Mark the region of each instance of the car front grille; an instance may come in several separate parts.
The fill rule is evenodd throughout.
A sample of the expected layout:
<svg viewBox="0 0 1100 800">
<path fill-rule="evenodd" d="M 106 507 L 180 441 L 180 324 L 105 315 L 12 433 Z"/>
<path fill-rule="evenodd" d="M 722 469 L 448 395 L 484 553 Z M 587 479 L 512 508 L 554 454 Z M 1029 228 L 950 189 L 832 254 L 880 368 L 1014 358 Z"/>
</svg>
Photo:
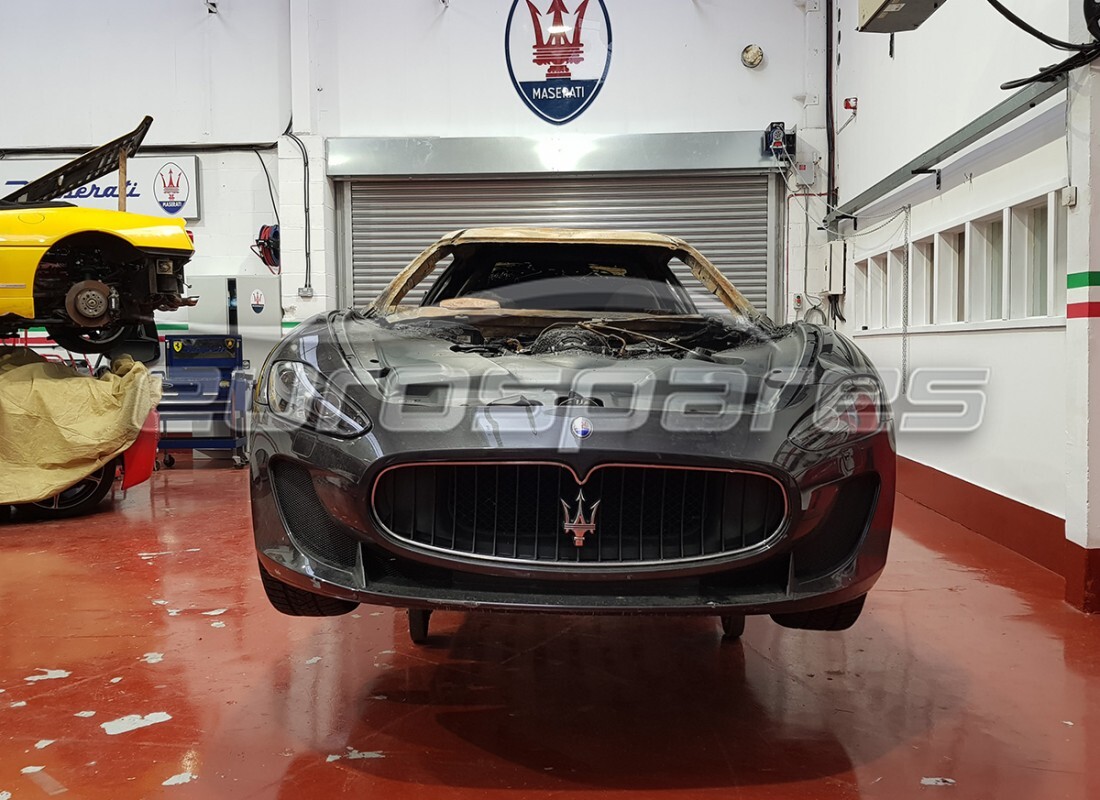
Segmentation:
<svg viewBox="0 0 1100 800">
<path fill-rule="evenodd" d="M 404 542 L 463 557 L 544 564 L 612 565 L 617 564 L 664 564 L 721 557 L 754 548 L 777 534 L 786 516 L 786 497 L 780 482 L 764 474 L 729 470 L 631 465 L 597 466 L 581 484 L 567 467 L 550 463 L 484 463 L 402 465 L 384 470 L 376 480 L 372 494 L 374 515 L 385 532 Z"/>
</svg>

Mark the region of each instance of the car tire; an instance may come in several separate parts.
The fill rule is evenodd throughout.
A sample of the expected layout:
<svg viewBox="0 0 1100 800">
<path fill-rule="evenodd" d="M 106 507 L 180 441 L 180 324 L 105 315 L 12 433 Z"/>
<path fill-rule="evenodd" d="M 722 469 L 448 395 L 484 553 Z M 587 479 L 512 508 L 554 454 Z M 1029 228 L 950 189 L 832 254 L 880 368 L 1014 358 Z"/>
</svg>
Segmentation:
<svg viewBox="0 0 1100 800">
<path fill-rule="evenodd" d="M 865 595 L 838 605 L 816 610 L 786 614 L 773 614 L 772 619 L 781 626 L 794 629 L 821 631 L 842 631 L 851 628 L 859 618 L 862 612 L 866 597 Z"/>
<path fill-rule="evenodd" d="M 355 610 L 359 604 L 351 601 L 315 594 L 284 583 L 268 573 L 261 564 L 259 568 L 261 580 L 268 599 L 272 606 L 281 613 L 289 616 L 306 617 L 331 617 L 344 615 Z"/>
<path fill-rule="evenodd" d="M 423 645 L 427 643 L 429 636 L 429 623 L 432 611 L 424 609 L 408 609 L 408 623 L 410 639 L 414 644 Z"/>
<path fill-rule="evenodd" d="M 71 352 L 78 353 L 91 353 L 100 354 L 109 352 L 132 335 L 131 326 L 121 325 L 116 327 L 100 330 L 88 329 L 84 334 L 80 330 L 62 326 L 47 326 L 47 331 L 51 339 L 59 346 Z"/>
<path fill-rule="evenodd" d="M 735 641 L 741 638 L 745 630 L 746 618 L 744 615 L 724 615 L 720 618 L 723 635 L 722 637 L 724 641 Z"/>
<path fill-rule="evenodd" d="M 113 485 L 117 467 L 117 460 L 112 460 L 69 488 L 48 499 L 26 505 L 36 517 L 48 519 L 62 519 L 84 515 L 100 504 Z"/>
</svg>

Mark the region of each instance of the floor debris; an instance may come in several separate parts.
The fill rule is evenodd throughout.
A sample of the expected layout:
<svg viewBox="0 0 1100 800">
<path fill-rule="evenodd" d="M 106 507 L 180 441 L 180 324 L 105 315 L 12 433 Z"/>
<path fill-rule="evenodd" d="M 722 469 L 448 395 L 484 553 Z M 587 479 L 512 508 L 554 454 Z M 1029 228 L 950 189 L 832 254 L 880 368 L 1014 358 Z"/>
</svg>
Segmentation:
<svg viewBox="0 0 1100 800">
<path fill-rule="evenodd" d="M 165 712 L 155 712 L 143 716 L 136 714 L 128 715 L 112 721 L 101 723 L 100 727 L 109 735 L 117 735 L 171 720 L 171 715 Z"/>
<path fill-rule="evenodd" d="M 921 779 L 921 786 L 931 786 L 944 787 L 956 785 L 956 781 L 950 778 L 936 777 L 926 777 Z"/>
<path fill-rule="evenodd" d="M 32 682 L 44 680 L 52 680 L 70 677 L 72 673 L 69 671 L 57 669 L 36 668 L 42 674 L 25 677 L 24 680 L 28 682 Z"/>
</svg>

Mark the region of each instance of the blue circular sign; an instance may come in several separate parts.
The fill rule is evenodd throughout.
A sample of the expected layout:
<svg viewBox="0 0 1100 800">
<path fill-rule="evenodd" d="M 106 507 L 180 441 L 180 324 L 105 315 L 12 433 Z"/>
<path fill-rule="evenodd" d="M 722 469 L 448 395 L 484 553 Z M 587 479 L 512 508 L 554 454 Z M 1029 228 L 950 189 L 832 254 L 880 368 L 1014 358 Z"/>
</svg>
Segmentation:
<svg viewBox="0 0 1100 800">
<path fill-rule="evenodd" d="M 583 417 L 579 417 L 572 420 L 571 425 L 571 432 L 577 438 L 582 440 L 588 438 L 593 432 L 593 427 L 591 421 L 587 418 Z"/>
</svg>

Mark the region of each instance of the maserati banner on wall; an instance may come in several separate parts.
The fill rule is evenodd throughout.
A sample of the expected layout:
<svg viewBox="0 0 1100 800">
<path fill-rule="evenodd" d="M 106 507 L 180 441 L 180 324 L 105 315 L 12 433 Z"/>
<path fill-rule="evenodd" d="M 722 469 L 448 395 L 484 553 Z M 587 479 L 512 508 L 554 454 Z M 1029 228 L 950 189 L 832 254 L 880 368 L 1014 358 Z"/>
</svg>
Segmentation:
<svg viewBox="0 0 1100 800">
<path fill-rule="evenodd" d="M 127 160 L 127 211 L 151 215 L 196 220 L 201 216 L 198 192 L 198 158 L 192 156 L 140 156 Z M 6 196 L 23 185 L 65 164 L 68 159 L 0 159 L 0 197 Z M 56 199 L 87 207 L 110 209 L 118 209 L 118 173 L 114 172 Z"/>
<path fill-rule="evenodd" d="M 604 0 L 514 0 L 507 22 L 505 41 L 506 58 L 513 83 L 520 96 L 532 111 L 548 122 L 560 125 L 570 122 L 586 110 L 596 98 L 608 74 L 612 52 L 611 22 Z"/>
</svg>

